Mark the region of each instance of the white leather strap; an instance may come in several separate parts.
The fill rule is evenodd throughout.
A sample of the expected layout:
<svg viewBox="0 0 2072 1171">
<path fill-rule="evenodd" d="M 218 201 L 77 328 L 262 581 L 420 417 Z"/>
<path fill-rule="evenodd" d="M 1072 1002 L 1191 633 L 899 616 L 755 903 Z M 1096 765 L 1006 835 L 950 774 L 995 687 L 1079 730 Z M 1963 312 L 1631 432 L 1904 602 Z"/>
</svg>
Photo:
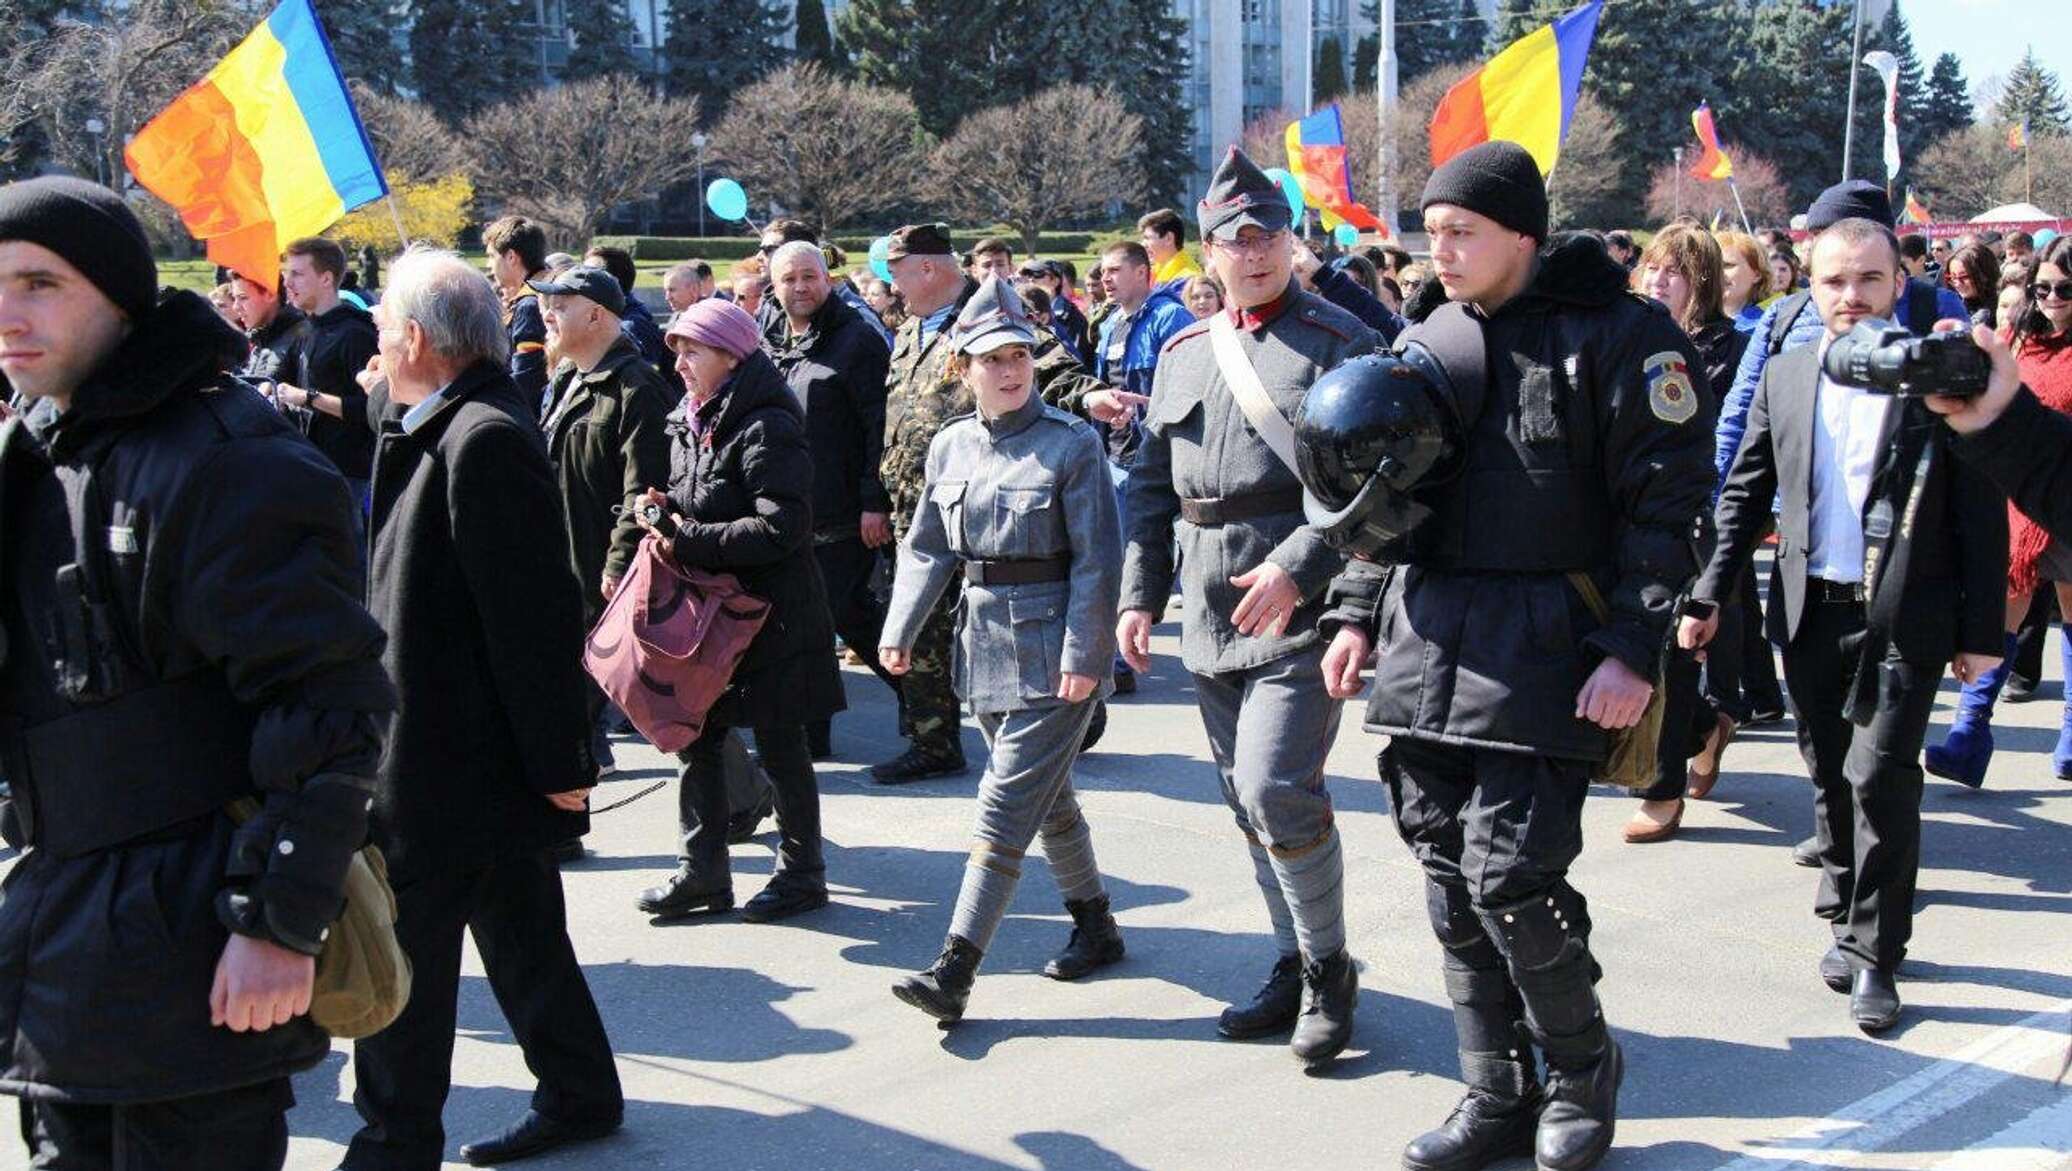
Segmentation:
<svg viewBox="0 0 2072 1171">
<path fill-rule="evenodd" d="M 1235 328 L 1225 313 L 1219 312 L 1211 316 L 1209 329 L 1214 354 L 1224 381 L 1255 431 L 1291 472 L 1297 472 L 1294 431 L 1291 424 L 1270 399 L 1255 368 L 1244 353 Z"/>
</svg>

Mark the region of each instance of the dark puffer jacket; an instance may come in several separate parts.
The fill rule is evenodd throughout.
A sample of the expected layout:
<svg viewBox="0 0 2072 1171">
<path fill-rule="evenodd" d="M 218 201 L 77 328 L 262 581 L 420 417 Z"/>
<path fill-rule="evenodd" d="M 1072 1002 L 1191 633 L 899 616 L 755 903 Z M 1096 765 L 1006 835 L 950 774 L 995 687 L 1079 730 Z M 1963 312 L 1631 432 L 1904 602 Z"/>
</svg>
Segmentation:
<svg viewBox="0 0 2072 1171">
<path fill-rule="evenodd" d="M 11 650 L 0 676 L 0 745 L 33 842 L 0 887 L 0 1092 L 83 1104 L 159 1100 L 224 1090 L 286 1075 L 319 1062 L 329 1042 L 307 1019 L 243 1035 L 210 1025 L 211 983 L 230 928 L 313 955 L 340 905 L 345 861 L 365 837 L 366 802 L 393 693 L 380 662 L 384 636 L 359 600 L 361 569 L 346 486 L 330 463 L 252 390 L 219 380 L 232 332 L 199 296 L 179 292 L 145 317 L 40 435 L 20 419 L 0 428 L 0 602 Z M 237 830 L 221 806 L 239 794 L 264 797 L 264 814 Z"/>
<path fill-rule="evenodd" d="M 834 635 L 823 582 L 813 551 L 813 462 L 798 401 L 766 354 L 750 353 L 717 396 L 699 412 L 702 433 L 696 436 L 682 411 L 672 421 L 671 505 L 685 518 L 672 549 L 677 562 L 688 568 L 733 574 L 748 592 L 771 603 L 770 615 L 741 660 L 729 688 L 709 714 L 712 724 L 732 726 L 792 726 L 823 719 L 846 706 L 833 653 Z M 684 411 L 699 409 L 687 396 Z"/>
<path fill-rule="evenodd" d="M 855 536 L 861 512 L 888 513 L 891 505 L 878 475 L 883 443 L 888 349 L 855 310 L 831 293 L 803 335 L 792 336 L 782 311 L 766 319 L 764 346 L 805 411 L 805 425 L 814 465 L 812 509 L 817 530 Z"/>
</svg>

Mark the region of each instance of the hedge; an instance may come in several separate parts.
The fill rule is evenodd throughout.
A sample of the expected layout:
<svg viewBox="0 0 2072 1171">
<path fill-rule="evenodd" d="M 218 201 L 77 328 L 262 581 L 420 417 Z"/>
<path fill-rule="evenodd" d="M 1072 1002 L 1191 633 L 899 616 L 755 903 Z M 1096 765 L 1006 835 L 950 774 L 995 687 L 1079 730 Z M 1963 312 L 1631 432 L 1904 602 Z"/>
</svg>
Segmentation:
<svg viewBox="0 0 2072 1171">
<path fill-rule="evenodd" d="M 713 237 L 674 237 L 607 235 L 592 238 L 592 246 L 614 246 L 626 249 L 640 262 L 670 262 L 695 259 L 711 262 L 736 261 L 756 254 L 758 239 L 745 236 Z M 1044 255 L 1084 255 L 1111 238 L 1134 238 L 1116 233 L 1060 232 L 1039 235 L 1039 252 Z M 1002 235 L 1019 252 L 1019 233 L 955 230 L 952 236 L 953 245 L 965 250 L 987 235 Z M 832 238 L 833 243 L 861 263 L 875 237 L 839 235 Z"/>
</svg>

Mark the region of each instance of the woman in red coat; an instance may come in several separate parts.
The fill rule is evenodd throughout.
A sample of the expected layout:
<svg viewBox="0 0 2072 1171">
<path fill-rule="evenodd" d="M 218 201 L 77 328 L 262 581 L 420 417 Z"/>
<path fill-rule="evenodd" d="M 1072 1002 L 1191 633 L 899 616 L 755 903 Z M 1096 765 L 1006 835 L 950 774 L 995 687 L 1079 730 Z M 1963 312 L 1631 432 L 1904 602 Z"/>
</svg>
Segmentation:
<svg viewBox="0 0 2072 1171">
<path fill-rule="evenodd" d="M 2011 338 L 2024 384 L 2050 409 L 2072 414 L 2072 238 L 2060 237 L 2040 253 L 2028 285 L 2014 314 L 2002 324 L 2002 336 Z M 1953 724 L 1943 744 L 1928 750 L 1925 763 L 1928 772 L 1974 787 L 1981 785 L 1994 748 L 1990 722 L 1995 701 L 2013 658 L 2013 634 L 2001 664 L 1964 688 Z M 2009 630 L 2017 627 L 2033 591 L 2042 580 L 2055 583 L 2062 613 L 2072 616 L 2072 543 L 2055 539 L 2010 503 Z M 2053 759 L 2054 772 L 2061 779 L 2072 779 L 2072 699 L 2067 702 Z M 2072 679 L 2072 622 L 2061 627 L 2061 650 L 2067 679 Z"/>
</svg>

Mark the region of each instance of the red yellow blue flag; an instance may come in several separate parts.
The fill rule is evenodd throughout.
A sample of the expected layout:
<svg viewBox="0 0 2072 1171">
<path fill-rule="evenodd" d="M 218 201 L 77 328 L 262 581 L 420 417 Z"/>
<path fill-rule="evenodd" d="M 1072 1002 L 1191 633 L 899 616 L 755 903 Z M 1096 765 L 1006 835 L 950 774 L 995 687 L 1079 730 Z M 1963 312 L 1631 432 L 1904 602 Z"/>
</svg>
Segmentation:
<svg viewBox="0 0 2072 1171">
<path fill-rule="evenodd" d="M 1702 103 L 1692 114 L 1693 125 L 1703 150 L 1689 172 L 1695 177 L 1706 180 L 1723 180 L 1732 178 L 1732 165 L 1720 142 L 1709 105 Z"/>
<path fill-rule="evenodd" d="M 291 240 L 324 231 L 350 210 L 388 194 L 387 185 L 310 0 L 283 0 L 274 11 L 202 79 L 179 96 L 136 134 L 125 150 L 126 165 L 138 182 L 178 210 L 190 233 L 205 242 L 211 260 L 266 286 L 276 283 L 281 250 Z"/>
<path fill-rule="evenodd" d="M 1289 124 L 1283 134 L 1290 172 L 1302 185 L 1306 205 L 1319 209 L 1324 228 L 1328 231 L 1343 222 L 1362 230 L 1386 232 L 1383 224 L 1370 210 L 1356 200 L 1351 186 L 1350 169 L 1339 107 L 1335 103 Z"/>
<path fill-rule="evenodd" d="M 1534 157 L 1543 175 L 1553 170 L 1578 97 L 1582 76 L 1604 1 L 1595 0 L 1515 41 L 1447 92 L 1428 125 L 1432 163 L 1439 166 L 1462 150 L 1486 141 L 1507 140 L 1521 145 Z"/>
</svg>

